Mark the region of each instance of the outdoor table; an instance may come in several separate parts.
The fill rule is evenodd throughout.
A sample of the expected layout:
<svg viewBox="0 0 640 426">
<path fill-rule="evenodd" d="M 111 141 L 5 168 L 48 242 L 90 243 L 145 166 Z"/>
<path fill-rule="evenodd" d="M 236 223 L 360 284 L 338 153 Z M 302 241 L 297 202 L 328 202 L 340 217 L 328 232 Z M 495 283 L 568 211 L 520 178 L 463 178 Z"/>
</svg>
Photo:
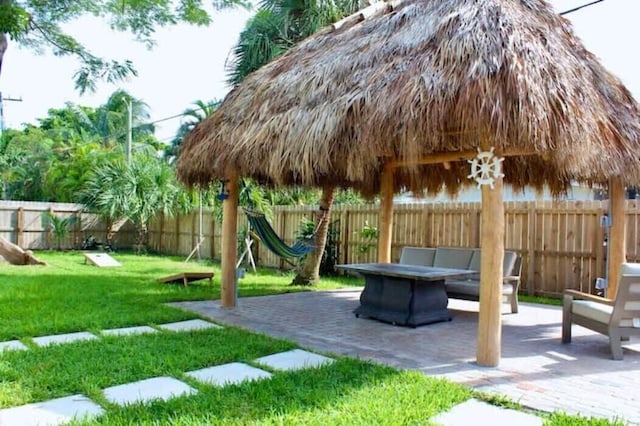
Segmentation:
<svg viewBox="0 0 640 426">
<path fill-rule="evenodd" d="M 366 264 L 350 264 L 336 265 L 338 269 L 357 272 L 363 275 L 365 279 L 365 286 L 360 296 L 360 306 L 354 310 L 355 317 L 364 316 L 393 324 L 414 327 L 421 325 L 451 320 L 451 314 L 447 308 L 448 300 L 445 285 L 445 278 L 462 277 L 477 274 L 477 271 L 436 267 L 383 263 L 368 263 Z"/>
</svg>

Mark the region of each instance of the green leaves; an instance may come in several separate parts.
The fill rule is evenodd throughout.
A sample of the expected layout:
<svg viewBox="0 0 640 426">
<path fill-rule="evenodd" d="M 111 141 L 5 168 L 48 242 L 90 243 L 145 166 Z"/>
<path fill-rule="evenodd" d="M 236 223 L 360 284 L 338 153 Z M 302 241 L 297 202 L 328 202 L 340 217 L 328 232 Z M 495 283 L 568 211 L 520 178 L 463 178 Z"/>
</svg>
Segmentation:
<svg viewBox="0 0 640 426">
<path fill-rule="evenodd" d="M 23 8 L 13 3 L 4 4 L 0 4 L 0 33 L 8 34 L 12 39 L 16 39 L 19 35 L 28 30 L 30 17 L 28 12 Z"/>
<path fill-rule="evenodd" d="M 49 49 L 55 56 L 72 55 L 80 60 L 80 68 L 73 76 L 76 88 L 82 93 L 95 90 L 98 81 L 116 82 L 138 75 L 130 59 L 120 62 L 99 57 L 90 52 L 80 41 L 62 31 L 60 24 L 72 21 L 84 15 L 100 16 L 115 30 L 129 32 L 140 42 L 151 48 L 155 43 L 153 37 L 157 28 L 175 25 L 182 22 L 197 25 L 209 25 L 211 21 L 210 9 L 205 6 L 202 0 L 101 0 L 97 1 L 85 0 L 26 0 L 22 1 L 4 0 L 0 3 L 0 34 L 8 34 L 11 39 L 23 46 L 34 50 L 37 55 Z M 213 0 L 212 5 L 215 10 L 239 5 L 247 6 L 248 2 L 244 0 Z M 0 51 L 0 64 L 4 52 Z"/>
</svg>

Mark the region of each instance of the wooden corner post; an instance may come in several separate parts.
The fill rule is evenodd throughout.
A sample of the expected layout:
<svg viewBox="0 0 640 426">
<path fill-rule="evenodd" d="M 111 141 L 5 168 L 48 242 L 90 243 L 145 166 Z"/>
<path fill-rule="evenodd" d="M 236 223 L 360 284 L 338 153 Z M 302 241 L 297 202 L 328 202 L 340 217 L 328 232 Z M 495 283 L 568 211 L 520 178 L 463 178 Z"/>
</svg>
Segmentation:
<svg viewBox="0 0 640 426">
<path fill-rule="evenodd" d="M 378 260 L 381 263 L 390 263 L 391 259 L 391 248 L 393 220 L 393 176 L 394 168 L 391 163 L 386 163 L 383 168 L 381 180 L 379 223 Z"/>
<path fill-rule="evenodd" d="M 239 179 L 237 170 L 234 169 L 228 173 L 228 180 L 226 184 L 228 192 L 228 197 L 223 203 L 222 238 L 221 267 L 221 306 L 229 308 L 235 307 L 236 303 L 236 269 L 237 243 L 238 199 L 238 183 Z"/>
<path fill-rule="evenodd" d="M 611 226 L 609 234 L 608 249 L 608 286 L 606 296 L 612 299 L 616 298 L 620 270 L 621 264 L 626 261 L 626 219 L 625 208 L 626 204 L 625 197 L 625 189 L 623 181 L 619 178 L 614 178 L 609 181 L 609 212 L 611 220 Z"/>
<path fill-rule="evenodd" d="M 504 222 L 503 185 L 502 178 L 495 178 L 493 190 L 489 185 L 482 185 L 481 238 L 480 297 L 477 351 L 477 364 L 485 366 L 498 366 L 501 355 L 501 318 L 504 241 L 505 230 Z"/>
</svg>

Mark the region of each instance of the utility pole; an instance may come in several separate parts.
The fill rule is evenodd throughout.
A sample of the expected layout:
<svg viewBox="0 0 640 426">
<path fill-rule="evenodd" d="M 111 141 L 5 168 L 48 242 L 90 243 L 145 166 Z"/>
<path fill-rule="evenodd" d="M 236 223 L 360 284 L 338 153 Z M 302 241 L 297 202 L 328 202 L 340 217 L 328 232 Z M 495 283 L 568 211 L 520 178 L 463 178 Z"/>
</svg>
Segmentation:
<svg viewBox="0 0 640 426">
<path fill-rule="evenodd" d="M 3 134 L 4 128 L 4 120 L 3 105 L 3 101 L 11 101 L 22 102 L 22 97 L 18 98 L 6 97 L 3 98 L 2 92 L 0 92 L 0 141 L 1 139 Z"/>
<path fill-rule="evenodd" d="M 132 135 L 132 121 L 133 113 L 132 108 L 133 110 L 132 100 L 125 97 L 123 97 L 123 101 L 127 107 L 128 113 L 128 121 L 126 151 L 125 149 L 127 166 L 131 164 L 131 157 Z"/>
</svg>

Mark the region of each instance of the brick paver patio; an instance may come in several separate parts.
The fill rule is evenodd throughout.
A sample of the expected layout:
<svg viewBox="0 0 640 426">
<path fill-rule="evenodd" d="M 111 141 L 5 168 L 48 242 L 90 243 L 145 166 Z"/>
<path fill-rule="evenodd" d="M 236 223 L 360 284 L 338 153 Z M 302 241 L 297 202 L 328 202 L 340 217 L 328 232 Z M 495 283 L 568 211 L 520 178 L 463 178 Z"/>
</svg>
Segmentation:
<svg viewBox="0 0 640 426">
<path fill-rule="evenodd" d="M 624 361 L 611 361 L 607 337 L 574 325 L 574 343 L 567 345 L 560 344 L 561 309 L 557 307 L 521 303 L 519 314 L 503 314 L 502 360 L 498 368 L 479 367 L 475 362 L 478 303 L 450 299 L 449 306 L 454 316 L 453 321 L 412 328 L 398 327 L 372 320 L 354 317 L 352 310 L 358 306 L 359 288 L 338 291 L 295 293 L 273 296 L 240 298 L 236 309 L 221 309 L 218 301 L 180 302 L 172 305 L 200 313 L 218 321 L 278 337 L 289 338 L 311 349 L 376 361 L 400 368 L 416 369 L 430 375 L 439 376 L 485 391 L 502 394 L 530 408 L 547 411 L 559 410 L 583 415 L 610 418 L 620 417 L 633 424 L 640 424 L 640 341 L 634 340 L 624 347 Z"/>
</svg>

